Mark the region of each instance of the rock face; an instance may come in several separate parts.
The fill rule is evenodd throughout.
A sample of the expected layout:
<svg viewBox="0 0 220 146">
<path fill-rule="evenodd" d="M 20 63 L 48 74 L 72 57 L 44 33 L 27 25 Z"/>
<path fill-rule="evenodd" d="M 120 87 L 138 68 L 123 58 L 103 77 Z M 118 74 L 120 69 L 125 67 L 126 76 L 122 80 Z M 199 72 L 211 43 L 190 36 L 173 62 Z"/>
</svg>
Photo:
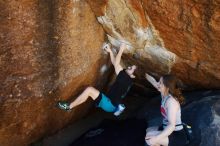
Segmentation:
<svg viewBox="0 0 220 146">
<path fill-rule="evenodd" d="M 208 2 L 209 1 L 193 1 L 181 2 L 177 0 L 165 1 L 150 1 L 144 0 L 144 6 L 146 11 L 155 27 L 159 32 L 163 40 L 166 47 L 180 58 L 178 62 L 173 66 L 172 71 L 173 72 L 183 79 L 185 83 L 195 85 L 193 86 L 198 86 L 214 88 L 219 88 L 220 86 L 219 82 L 220 76 L 220 69 L 218 64 L 220 63 L 219 55 L 219 51 L 220 43 L 219 44 L 220 36 L 220 20 L 219 22 L 220 14 L 220 1 L 216 0 Z"/>
<path fill-rule="evenodd" d="M 108 75 L 105 71 L 109 67 L 107 62 L 100 49 L 104 41 L 104 31 L 106 32 L 108 39 L 114 47 L 119 47 L 122 42 L 126 43 L 129 49 L 123 58 L 125 64 L 137 64 L 139 67 L 138 74 L 139 80 L 143 79 L 144 72 L 148 72 L 157 77 L 167 73 L 174 73 L 180 78 L 188 89 L 197 88 L 220 88 L 219 46 L 220 38 L 220 7 L 219 9 L 220 2 L 216 0 L 210 1 L 186 1 L 172 0 L 168 1 L 154 0 L 75 0 L 72 1 L 68 0 L 63 1 L 59 0 L 41 0 L 35 1 L 21 0 L 19 1 L 11 0 L 0 1 L 0 67 L 1 71 L 0 78 L 0 145 L 9 146 L 24 146 L 47 134 L 53 133 L 67 124 L 85 115 L 88 111 L 90 104 L 84 104 L 71 113 L 65 113 L 54 107 L 58 100 L 66 100 L 76 95 L 83 90 L 86 85 L 95 85 L 98 87 L 105 85 Z"/>
<path fill-rule="evenodd" d="M 143 72 L 149 72 L 157 77 L 169 73 L 176 74 L 184 83 L 186 88 L 220 88 L 220 68 L 218 64 L 220 63 L 219 55 L 220 39 L 220 6 L 219 8 L 220 2 L 218 0 L 208 1 L 185 1 L 173 0 L 169 1 L 153 0 L 104 0 L 100 2 L 99 0 L 87 0 L 92 8 L 99 22 L 107 32 L 109 41 L 115 46 L 119 46 L 123 42 L 129 45 L 130 50 L 127 54 L 125 64 L 137 64 L 141 70 L 139 76 L 143 76 Z"/>
<path fill-rule="evenodd" d="M 194 139 L 192 143 L 200 143 L 199 146 L 216 146 L 220 145 L 220 138 L 219 134 L 220 128 L 220 111 L 219 113 L 220 105 L 220 98 L 219 94 L 217 95 L 208 96 L 200 100 L 191 103 L 184 108 L 183 112 L 183 116 L 184 120 L 189 122 L 192 126 L 195 139 Z M 193 146 L 196 144 L 192 145 Z"/>
<path fill-rule="evenodd" d="M 23 146 L 28 144 L 45 135 L 56 131 L 71 121 L 78 119 L 87 113 L 90 104 L 84 104 L 79 113 L 77 109 L 76 112 L 66 113 L 55 108 L 55 105 L 58 100 L 64 100 L 70 98 L 71 95 L 75 95 L 81 91 L 83 86 L 97 83 L 99 87 L 104 84 L 106 79 L 101 76 L 105 70 L 99 71 L 106 61 L 100 49 L 104 40 L 104 33 L 102 27 L 98 23 L 92 11 L 89 6 L 84 0 L 78 1 L 51 1 L 47 0 L 33 1 L 24 0 L 20 1 L 13 1 L 8 0 L 0 2 L 0 68 L 1 72 L 0 77 L 0 146 Z M 98 78 L 102 80 L 100 84 L 97 82 Z"/>
</svg>

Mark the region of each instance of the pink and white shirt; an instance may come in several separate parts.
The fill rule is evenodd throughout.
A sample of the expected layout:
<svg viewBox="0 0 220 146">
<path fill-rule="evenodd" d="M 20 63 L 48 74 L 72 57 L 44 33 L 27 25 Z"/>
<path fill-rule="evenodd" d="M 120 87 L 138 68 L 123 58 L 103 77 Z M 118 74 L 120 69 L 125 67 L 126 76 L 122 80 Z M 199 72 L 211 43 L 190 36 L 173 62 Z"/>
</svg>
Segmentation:
<svg viewBox="0 0 220 146">
<path fill-rule="evenodd" d="M 163 117 L 163 126 L 164 130 L 165 128 L 168 124 L 168 116 L 167 118 L 168 113 L 168 109 L 166 105 L 166 100 L 167 102 L 168 98 L 173 97 L 169 94 L 168 96 L 164 96 L 166 97 L 161 96 L 162 98 L 160 110 Z M 175 131 L 179 131 L 179 130 L 183 129 L 181 118 L 181 110 L 180 108 L 176 114 L 176 124 Z"/>
</svg>

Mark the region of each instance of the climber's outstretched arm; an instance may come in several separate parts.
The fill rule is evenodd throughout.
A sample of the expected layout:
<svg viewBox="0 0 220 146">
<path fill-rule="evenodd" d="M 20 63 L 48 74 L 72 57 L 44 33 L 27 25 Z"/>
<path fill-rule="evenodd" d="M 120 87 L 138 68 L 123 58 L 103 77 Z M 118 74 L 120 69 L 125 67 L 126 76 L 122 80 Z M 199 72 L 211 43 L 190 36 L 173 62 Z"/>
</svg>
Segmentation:
<svg viewBox="0 0 220 146">
<path fill-rule="evenodd" d="M 125 44 L 121 44 L 120 49 L 117 55 L 116 54 L 115 62 L 114 66 L 116 74 L 118 74 L 122 69 L 123 71 L 123 69 L 120 63 L 121 62 L 121 58 L 123 53 L 126 48 L 126 45 Z"/>
<path fill-rule="evenodd" d="M 120 47 L 118 54 L 117 53 L 116 58 L 114 55 L 112 51 L 109 46 L 108 44 L 104 49 L 110 54 L 111 61 L 114 67 L 115 71 L 115 72 L 118 76 L 118 74 L 122 69 L 123 71 L 123 69 L 120 63 L 121 62 L 121 58 L 124 50 L 126 49 L 126 45 L 124 44 L 123 43 Z"/>
<path fill-rule="evenodd" d="M 104 50 L 110 54 L 111 63 L 114 65 L 115 63 L 115 57 L 109 45 L 108 44 L 104 46 Z"/>
<path fill-rule="evenodd" d="M 159 84 L 153 77 L 146 73 L 145 72 L 145 77 L 158 91 L 159 89 Z"/>
</svg>

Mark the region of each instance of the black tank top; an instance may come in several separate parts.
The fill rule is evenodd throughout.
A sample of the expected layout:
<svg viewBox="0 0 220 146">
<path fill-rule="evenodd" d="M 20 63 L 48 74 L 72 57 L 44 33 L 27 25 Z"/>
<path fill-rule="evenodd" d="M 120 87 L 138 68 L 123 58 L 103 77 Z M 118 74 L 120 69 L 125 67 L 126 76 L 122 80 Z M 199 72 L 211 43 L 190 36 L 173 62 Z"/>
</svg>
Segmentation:
<svg viewBox="0 0 220 146">
<path fill-rule="evenodd" d="M 122 98 L 124 98 L 128 92 L 133 83 L 133 81 L 131 77 L 127 74 L 125 70 L 121 70 L 123 71 L 120 71 L 116 78 L 115 82 L 112 85 L 106 95 L 111 99 L 112 103 L 116 106 L 122 102 Z"/>
</svg>

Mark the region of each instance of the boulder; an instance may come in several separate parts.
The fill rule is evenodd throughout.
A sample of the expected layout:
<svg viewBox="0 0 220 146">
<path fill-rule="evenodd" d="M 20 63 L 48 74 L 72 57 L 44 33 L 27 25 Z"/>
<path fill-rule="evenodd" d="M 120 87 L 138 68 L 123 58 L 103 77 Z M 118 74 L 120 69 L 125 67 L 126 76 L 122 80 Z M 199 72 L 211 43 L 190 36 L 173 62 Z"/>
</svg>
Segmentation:
<svg viewBox="0 0 220 146">
<path fill-rule="evenodd" d="M 213 94 L 209 93 L 210 94 L 204 93 L 202 98 L 200 100 L 194 101 L 190 103 L 184 107 L 182 112 L 183 114 L 183 121 L 185 121 L 191 125 L 192 125 L 192 127 L 193 133 L 195 138 L 192 143 L 191 146 L 195 145 L 195 143 L 199 143 L 199 146 L 216 146 L 220 145 L 220 138 L 219 134 L 220 128 L 220 120 L 219 115 L 220 117 L 220 110 L 219 112 L 220 106 L 220 92 L 218 91 Z"/>
<path fill-rule="evenodd" d="M 220 13 L 219 1 L 215 0 L 211 2 L 205 1 L 185 1 L 173 0 L 169 1 L 153 0 L 108 0 L 103 1 L 95 0 L 87 0 L 96 16 L 98 21 L 102 25 L 108 36 L 108 38 L 112 45 L 119 47 L 122 42 L 127 43 L 129 50 L 125 58 L 125 64 L 136 64 L 140 67 L 139 74 L 139 79 L 144 79 L 143 73 L 146 72 L 150 73 L 158 78 L 164 74 L 173 73 L 182 80 L 186 89 L 204 88 L 209 89 L 215 88 L 220 89 L 220 68 L 218 64 L 220 63 L 219 55 L 220 37 L 220 23 L 219 19 Z"/>
<path fill-rule="evenodd" d="M 102 28 L 98 23 L 92 11 L 89 6 L 84 0 L 78 1 L 51 1 L 47 0 L 33 1 L 24 0 L 20 1 L 12 1 L 8 0 L 0 2 L 0 7 L 1 11 L 0 16 L 0 68 L 1 72 L 0 77 L 0 145 L 5 146 L 25 146 L 45 135 L 53 133 L 62 128 L 67 124 L 76 120 L 84 116 L 88 111 L 91 105 L 89 101 L 81 107 L 80 112 L 74 112 L 66 113 L 60 110 L 55 107 L 57 100 L 63 100 L 70 99 L 72 95 L 76 95 L 83 90 L 86 85 L 95 85 L 100 88 L 105 84 L 107 74 L 104 73 L 108 69 L 107 58 L 103 56 L 101 48 L 104 41 L 104 32 Z"/>
</svg>

